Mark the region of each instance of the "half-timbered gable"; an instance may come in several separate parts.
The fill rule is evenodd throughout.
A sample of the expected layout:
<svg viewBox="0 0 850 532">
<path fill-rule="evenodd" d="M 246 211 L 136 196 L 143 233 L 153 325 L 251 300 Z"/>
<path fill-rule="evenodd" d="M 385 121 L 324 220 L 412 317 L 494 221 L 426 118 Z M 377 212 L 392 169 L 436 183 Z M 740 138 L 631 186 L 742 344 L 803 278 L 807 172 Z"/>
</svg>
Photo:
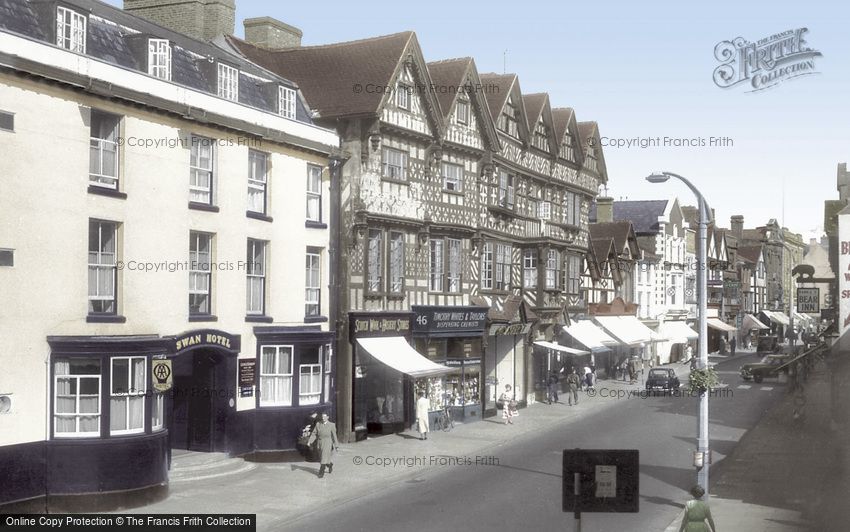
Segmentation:
<svg viewBox="0 0 850 532">
<path fill-rule="evenodd" d="M 577 170 L 580 168 L 583 162 L 583 151 L 580 146 L 580 139 L 574 110 L 571 108 L 553 108 L 552 112 L 555 136 L 558 140 L 558 163 L 564 163 L 568 166 Z"/>
</svg>

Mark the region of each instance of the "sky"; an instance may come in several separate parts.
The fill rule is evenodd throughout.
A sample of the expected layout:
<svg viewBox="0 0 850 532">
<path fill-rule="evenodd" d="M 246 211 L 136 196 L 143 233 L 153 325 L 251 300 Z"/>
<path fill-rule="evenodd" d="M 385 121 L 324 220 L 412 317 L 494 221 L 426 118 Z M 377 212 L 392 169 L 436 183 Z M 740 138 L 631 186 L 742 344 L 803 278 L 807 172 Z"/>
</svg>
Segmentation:
<svg viewBox="0 0 850 532">
<path fill-rule="evenodd" d="M 659 199 L 679 196 L 683 205 L 696 204 L 692 194 L 682 183 L 648 184 L 643 178 L 656 170 L 675 172 L 691 180 L 715 210 L 718 225 L 728 227 L 730 215 L 743 214 L 747 228 L 766 224 L 771 217 L 805 238 L 819 236 L 823 223 L 823 201 L 836 198 L 837 163 L 850 160 L 850 48 L 846 39 L 850 24 L 850 3 L 816 0 L 805 2 L 745 2 L 724 0 L 702 3 L 674 1 L 543 2 L 531 0 L 520 2 L 405 2 L 374 0 L 367 2 L 273 2 L 253 0 L 237 0 L 236 34 L 242 36 L 242 19 L 269 15 L 303 30 L 303 45 L 324 44 L 414 30 L 427 61 L 473 56 L 479 72 L 516 72 L 524 93 L 548 92 L 553 107 L 574 107 L 578 120 L 598 122 L 609 176 L 608 194 L 616 199 Z M 797 28 L 809 28 L 804 36 L 807 46 L 823 55 L 814 59 L 814 73 L 792 79 L 765 90 L 749 93 L 750 85 L 720 88 L 713 82 L 713 72 L 720 64 L 713 54 L 717 43 L 740 37 L 752 42 Z M 643 148 L 614 145 L 621 139 L 697 139 L 694 146 L 673 145 Z M 711 137 L 729 139 L 710 147 Z"/>
</svg>

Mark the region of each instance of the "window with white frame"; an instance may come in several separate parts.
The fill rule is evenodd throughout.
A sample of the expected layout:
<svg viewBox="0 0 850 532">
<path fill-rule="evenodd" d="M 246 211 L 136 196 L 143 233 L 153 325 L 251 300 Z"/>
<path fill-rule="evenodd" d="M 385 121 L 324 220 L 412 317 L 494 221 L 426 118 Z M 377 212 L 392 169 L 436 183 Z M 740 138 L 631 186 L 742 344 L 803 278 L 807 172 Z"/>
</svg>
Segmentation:
<svg viewBox="0 0 850 532">
<path fill-rule="evenodd" d="M 308 248 L 306 255 L 305 310 L 305 317 L 320 316 L 321 280 L 321 259 L 320 250 L 313 248 Z"/>
<path fill-rule="evenodd" d="M 573 146 L 574 142 L 573 137 L 570 133 L 566 133 L 563 140 L 559 150 L 559 156 L 563 159 L 572 161 L 574 154 L 573 150 Z"/>
<path fill-rule="evenodd" d="M 56 29 L 57 45 L 68 50 L 84 54 L 86 53 L 86 26 L 87 20 L 85 16 L 69 9 L 62 7 L 57 7 Z"/>
<path fill-rule="evenodd" d="M 320 403 L 321 399 L 322 372 L 321 359 L 321 346 L 315 347 L 308 347 L 300 349 L 299 358 L 299 405 L 312 405 Z"/>
<path fill-rule="evenodd" d="M 529 289 L 535 289 L 537 286 L 537 250 L 535 249 L 528 248 L 523 250 L 523 287 Z"/>
<path fill-rule="evenodd" d="M 239 71 L 238 69 L 222 63 L 218 63 L 218 96 L 233 101 L 238 101 L 238 85 Z"/>
<path fill-rule="evenodd" d="M 111 362 L 111 369 L 110 380 L 111 386 L 109 419 L 110 423 L 110 434 L 115 435 L 144 432 L 145 397 L 147 390 L 146 357 L 112 357 Z"/>
<path fill-rule="evenodd" d="M 90 164 L 89 181 L 91 185 L 117 190 L 119 178 L 119 151 L 118 142 L 121 120 L 120 116 L 92 109 L 90 124 Z"/>
<path fill-rule="evenodd" d="M 370 229 L 368 233 L 367 258 L 367 292 L 381 292 L 383 287 L 383 263 L 382 259 L 383 247 L 383 232 L 379 229 Z"/>
<path fill-rule="evenodd" d="M 389 292 L 395 294 L 403 293 L 404 283 L 404 233 L 400 232 L 392 231 L 389 237 Z"/>
<path fill-rule="evenodd" d="M 382 176 L 388 178 L 398 180 L 407 180 L 408 153 L 400 150 L 387 147 L 384 147 L 382 151 Z"/>
<path fill-rule="evenodd" d="M 253 239 L 247 239 L 246 275 L 247 283 L 246 304 L 247 314 L 252 315 L 263 315 L 265 312 L 265 284 L 266 278 L 265 273 L 266 269 L 265 260 L 266 255 L 265 250 L 266 246 L 266 242 Z"/>
<path fill-rule="evenodd" d="M 551 216 L 551 202 L 547 201 L 540 201 L 538 208 L 538 217 L 543 220 L 550 220 Z"/>
<path fill-rule="evenodd" d="M 332 363 L 333 353 L 331 345 L 328 344 L 322 347 L 324 374 L 324 402 L 328 403 L 331 399 L 331 395 Z"/>
<path fill-rule="evenodd" d="M 410 110 L 412 88 L 408 85 L 404 83 L 397 83 L 395 94 L 396 98 L 396 105 L 400 108 L 407 110 Z"/>
<path fill-rule="evenodd" d="M 293 355 L 293 345 L 262 345 L 261 350 L 260 373 L 260 406 L 292 406 Z"/>
<path fill-rule="evenodd" d="M 190 232 L 189 275 L 189 315 L 207 315 L 211 313 L 211 252 L 212 234 L 197 232 Z"/>
<path fill-rule="evenodd" d="M 279 109 L 278 111 L 281 116 L 291 119 L 296 119 L 296 91 L 288 87 L 280 86 L 279 89 Z"/>
<path fill-rule="evenodd" d="M 307 178 L 306 219 L 309 221 L 318 222 L 322 222 L 322 212 L 321 208 L 322 204 L 322 167 L 308 164 L 307 167 Z"/>
<path fill-rule="evenodd" d="M 502 112 L 499 117 L 497 127 L 502 131 L 512 137 L 518 138 L 518 128 L 519 108 L 513 103 L 513 99 L 509 97 Z"/>
<path fill-rule="evenodd" d="M 548 152 L 549 150 L 549 138 L 548 129 L 543 121 L 541 119 L 535 127 L 532 139 L 532 145 L 540 150 Z"/>
<path fill-rule="evenodd" d="M 208 138 L 192 135 L 190 138 L 190 201 L 212 205 L 213 200 L 213 175 L 214 141 Z"/>
<path fill-rule="evenodd" d="M 447 282 L 446 291 L 452 293 L 460 293 L 462 273 L 462 242 L 460 239 L 446 238 L 447 250 L 447 261 L 446 276 Z"/>
<path fill-rule="evenodd" d="M 563 207 L 564 219 L 564 223 L 575 226 L 579 226 L 580 224 L 581 197 L 578 194 L 568 191 L 564 195 L 564 203 Z"/>
<path fill-rule="evenodd" d="M 500 206 L 509 209 L 514 209 L 514 182 L 515 176 L 503 170 L 500 170 L 499 175 L 499 180 L 498 201 Z"/>
<path fill-rule="evenodd" d="M 545 276 L 545 285 L 546 289 L 554 290 L 560 288 L 559 284 L 559 280 L 561 273 L 560 260 L 561 262 L 561 255 L 559 251 L 553 249 L 549 249 L 547 255 L 546 269 Z"/>
<path fill-rule="evenodd" d="M 92 314 L 117 314 L 117 224 L 112 222 L 89 220 L 88 268 L 88 312 Z"/>
<path fill-rule="evenodd" d="M 470 106 L 469 101 L 463 100 L 458 100 L 456 105 L 455 118 L 457 123 L 465 125 L 469 124 L 470 120 Z"/>
<path fill-rule="evenodd" d="M 444 241 L 441 239 L 436 239 L 432 238 L 430 241 L 430 260 L 429 291 L 442 292 L 444 288 L 443 284 L 444 280 Z"/>
<path fill-rule="evenodd" d="M 442 164 L 442 172 L 444 184 L 444 189 L 450 191 L 462 191 L 463 175 L 463 166 L 444 162 Z"/>
<path fill-rule="evenodd" d="M 267 200 L 268 166 L 269 154 L 253 150 L 249 150 L 248 202 L 247 210 L 252 212 L 265 214 L 267 209 Z"/>
<path fill-rule="evenodd" d="M 54 360 L 54 434 L 58 437 L 96 437 L 100 435 L 100 418 L 101 362 L 97 359 L 73 358 L 59 358 Z"/>
<path fill-rule="evenodd" d="M 171 74 L 172 52 L 170 42 L 166 39 L 148 39 L 148 71 L 150 75 L 165 80 L 171 80 Z"/>
<path fill-rule="evenodd" d="M 495 269 L 494 290 L 509 290 L 511 282 L 512 252 L 512 248 L 510 244 L 496 243 L 495 250 Z"/>
<path fill-rule="evenodd" d="M 567 273 L 566 274 L 567 284 L 566 282 L 567 293 L 574 295 L 580 295 L 580 283 L 582 260 L 582 256 L 575 254 L 568 254 L 566 264 Z"/>
<path fill-rule="evenodd" d="M 491 242 L 485 242 L 482 248 L 481 255 L 481 288 L 485 290 L 493 290 L 494 272 L 494 244 Z"/>
</svg>

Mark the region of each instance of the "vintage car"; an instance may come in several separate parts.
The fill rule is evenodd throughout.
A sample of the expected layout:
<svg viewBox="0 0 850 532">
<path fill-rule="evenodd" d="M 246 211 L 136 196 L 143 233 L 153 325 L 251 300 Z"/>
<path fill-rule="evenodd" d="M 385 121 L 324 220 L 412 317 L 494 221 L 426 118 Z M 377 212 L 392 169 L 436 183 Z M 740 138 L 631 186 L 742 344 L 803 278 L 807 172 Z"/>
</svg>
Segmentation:
<svg viewBox="0 0 850 532">
<path fill-rule="evenodd" d="M 646 390 L 649 392 L 661 391 L 665 392 L 678 390 L 680 387 L 680 382 L 674 370 L 665 368 L 655 368 L 649 370 L 646 381 Z"/>
<path fill-rule="evenodd" d="M 762 382 L 764 378 L 777 376 L 777 372 L 780 366 L 792 358 L 788 355 L 771 354 L 763 357 L 760 362 L 745 364 L 740 368 L 740 375 L 745 380 L 753 380 L 757 383 Z"/>
</svg>

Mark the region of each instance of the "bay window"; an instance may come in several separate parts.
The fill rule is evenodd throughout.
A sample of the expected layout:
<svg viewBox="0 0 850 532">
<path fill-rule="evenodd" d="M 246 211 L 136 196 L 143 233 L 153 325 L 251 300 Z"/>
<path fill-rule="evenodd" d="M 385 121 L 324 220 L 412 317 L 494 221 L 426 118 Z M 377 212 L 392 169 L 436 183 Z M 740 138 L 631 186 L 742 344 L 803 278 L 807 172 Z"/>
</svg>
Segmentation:
<svg viewBox="0 0 850 532">
<path fill-rule="evenodd" d="M 260 374 L 260 406 L 292 406 L 293 346 L 289 345 L 264 345 L 261 349 Z"/>
<path fill-rule="evenodd" d="M 322 368 L 321 363 L 321 346 L 300 349 L 299 382 L 299 406 L 319 404 L 321 400 Z"/>
<path fill-rule="evenodd" d="M 110 434 L 114 435 L 144 432 L 145 397 L 147 390 L 146 357 L 112 357 L 111 362 L 111 370 L 110 381 L 111 385 L 110 404 Z"/>
<path fill-rule="evenodd" d="M 54 360 L 54 435 L 62 437 L 100 437 L 101 375 L 101 363 L 99 359 L 77 358 L 60 358 Z"/>
</svg>

